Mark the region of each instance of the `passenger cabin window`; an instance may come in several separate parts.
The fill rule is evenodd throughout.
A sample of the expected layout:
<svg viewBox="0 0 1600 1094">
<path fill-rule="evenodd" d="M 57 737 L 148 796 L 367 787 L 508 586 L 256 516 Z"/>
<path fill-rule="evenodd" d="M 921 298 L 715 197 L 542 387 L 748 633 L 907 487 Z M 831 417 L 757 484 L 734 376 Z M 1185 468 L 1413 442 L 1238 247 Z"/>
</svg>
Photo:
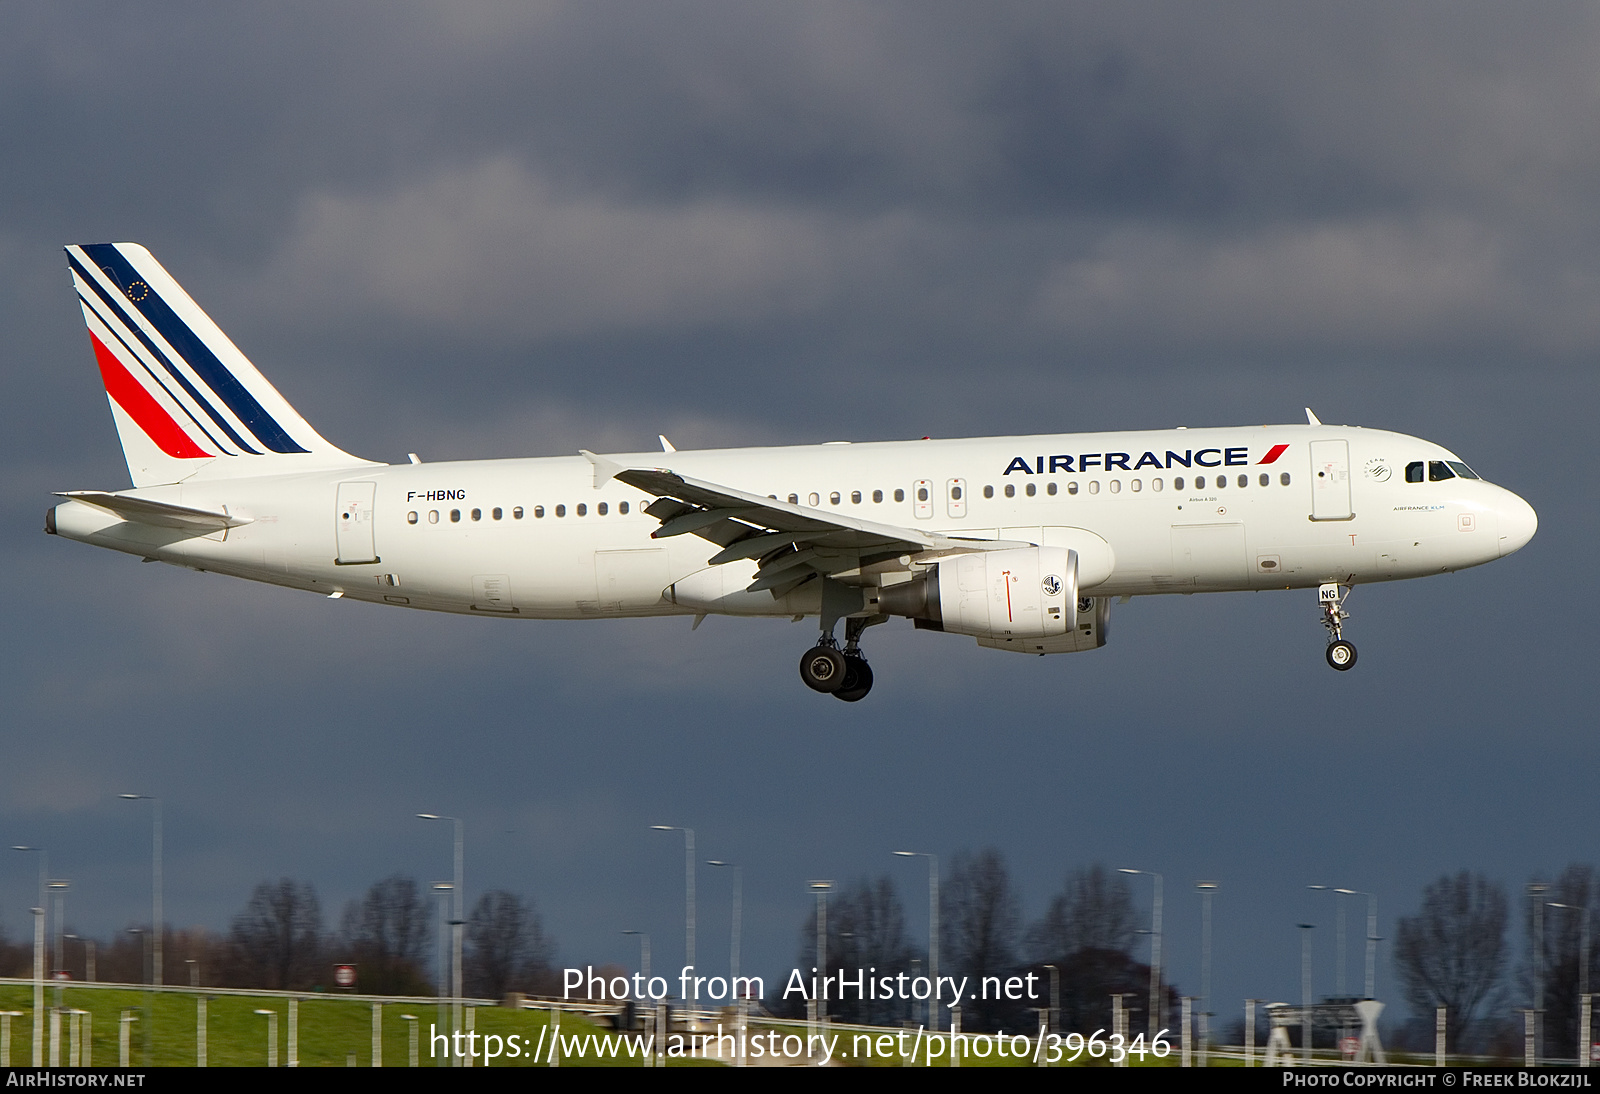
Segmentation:
<svg viewBox="0 0 1600 1094">
<path fill-rule="evenodd" d="M 428 518 L 429 524 L 434 524 L 438 523 L 439 517 L 439 512 L 435 510 L 429 512 Z"/>
<path fill-rule="evenodd" d="M 1289 473 L 1285 472 L 1280 475 L 1280 481 L 1283 486 L 1287 486 L 1290 485 L 1291 477 Z"/>
<path fill-rule="evenodd" d="M 1159 492 L 1163 490 L 1163 479 L 1159 477 L 1152 479 L 1151 487 L 1153 491 Z"/>
<path fill-rule="evenodd" d="M 482 513 L 481 509 L 475 508 L 470 511 L 470 516 L 472 521 L 481 521 L 482 517 Z"/>
<path fill-rule="evenodd" d="M 872 492 L 872 499 L 874 503 L 882 503 L 884 499 L 883 490 L 879 489 Z"/>
<path fill-rule="evenodd" d="M 1428 473 L 1429 481 L 1444 481 L 1457 477 L 1445 461 L 1430 461 L 1428 465 Z"/>
<path fill-rule="evenodd" d="M 799 498 L 798 494 L 792 493 L 788 495 L 788 502 L 795 505 L 799 504 Z"/>
<path fill-rule="evenodd" d="M 450 512 L 450 521 L 453 523 L 458 523 L 461 519 L 461 511 L 458 509 L 452 509 Z"/>
<path fill-rule="evenodd" d="M 852 504 L 859 504 L 862 502 L 863 498 L 862 492 L 858 490 L 851 493 L 851 500 Z"/>
<path fill-rule="evenodd" d="M 500 507 L 496 507 L 491 510 L 492 519 L 496 521 L 503 519 L 503 511 Z"/>
<path fill-rule="evenodd" d="M 629 503 L 626 501 L 621 501 L 618 506 L 618 512 L 622 515 L 627 515 L 629 511 Z"/>
<path fill-rule="evenodd" d="M 1058 491 L 1058 484 L 1053 481 L 1047 484 L 1046 491 L 1048 495 L 1053 496 L 1057 495 Z"/>
<path fill-rule="evenodd" d="M 1079 491 L 1078 484 L 1075 480 L 1068 483 L 1067 491 L 1069 495 L 1076 495 Z"/>
<path fill-rule="evenodd" d="M 903 489 L 897 488 L 894 492 L 894 502 L 903 502 L 905 499 L 905 493 Z"/>
<path fill-rule="evenodd" d="M 1036 495 L 1037 489 L 1036 484 L 1029 482 L 1025 487 L 1025 492 L 1027 496 L 1032 497 Z"/>
<path fill-rule="evenodd" d="M 407 521 L 410 524 L 417 524 L 419 520 L 419 514 L 415 511 L 408 512 Z"/>
<path fill-rule="evenodd" d="M 605 516 L 608 512 L 608 503 L 602 502 L 597 505 L 596 510 L 598 515 Z"/>
<path fill-rule="evenodd" d="M 835 506 L 840 504 L 841 500 L 841 496 L 839 492 L 832 492 L 830 495 L 830 503 Z"/>
<path fill-rule="evenodd" d="M 559 504 L 554 508 L 554 515 L 559 518 L 566 516 L 566 509 L 564 504 Z"/>
<path fill-rule="evenodd" d="M 994 489 L 992 485 L 986 485 L 983 489 L 983 496 L 987 499 L 992 499 L 994 495 Z"/>
<path fill-rule="evenodd" d="M 587 504 L 581 503 L 576 506 L 576 515 L 582 517 L 587 515 Z"/>
<path fill-rule="evenodd" d="M 925 487 L 919 487 L 917 491 L 917 501 L 927 502 L 930 498 L 929 488 Z"/>
<path fill-rule="evenodd" d="M 1185 487 L 1185 481 L 1182 476 L 1174 477 L 1173 489 L 1182 491 Z"/>
<path fill-rule="evenodd" d="M 514 507 L 512 511 L 513 519 L 519 520 L 523 519 L 524 513 L 523 507 Z"/>
<path fill-rule="evenodd" d="M 534 515 L 536 519 L 542 519 L 545 515 L 545 509 L 542 505 L 534 507 Z"/>
<path fill-rule="evenodd" d="M 1010 498 L 1015 496 L 1015 488 L 1014 484 L 1007 484 L 1004 488 L 1004 493 L 1006 497 Z"/>
<path fill-rule="evenodd" d="M 808 502 L 811 507 L 817 507 L 820 503 L 820 494 L 813 492 L 808 495 Z"/>
<path fill-rule="evenodd" d="M 1262 473 L 1259 477 L 1259 485 L 1265 487 L 1270 485 L 1270 475 L 1267 473 Z"/>
</svg>

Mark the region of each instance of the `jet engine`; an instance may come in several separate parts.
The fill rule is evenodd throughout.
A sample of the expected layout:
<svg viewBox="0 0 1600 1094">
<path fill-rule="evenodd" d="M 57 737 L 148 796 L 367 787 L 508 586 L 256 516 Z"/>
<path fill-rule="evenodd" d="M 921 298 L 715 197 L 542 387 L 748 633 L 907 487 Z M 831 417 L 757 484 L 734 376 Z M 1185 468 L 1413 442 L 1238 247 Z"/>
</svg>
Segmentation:
<svg viewBox="0 0 1600 1094">
<path fill-rule="evenodd" d="M 939 630 L 982 638 L 1052 639 L 1075 630 L 1078 599 L 1078 556 L 1074 550 L 1055 547 L 1028 547 L 957 555 L 943 560 L 906 582 L 881 588 L 877 595 L 877 609 L 883 613 L 911 617 L 919 628 Z"/>
</svg>

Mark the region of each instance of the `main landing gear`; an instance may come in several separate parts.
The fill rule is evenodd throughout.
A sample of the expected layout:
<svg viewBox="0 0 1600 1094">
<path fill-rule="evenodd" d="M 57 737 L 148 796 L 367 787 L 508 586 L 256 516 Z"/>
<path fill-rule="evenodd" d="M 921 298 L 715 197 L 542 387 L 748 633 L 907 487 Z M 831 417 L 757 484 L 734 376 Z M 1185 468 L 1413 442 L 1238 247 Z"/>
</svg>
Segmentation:
<svg viewBox="0 0 1600 1094">
<path fill-rule="evenodd" d="M 1342 621 L 1350 616 L 1342 605 L 1350 590 L 1335 583 L 1324 583 L 1319 588 L 1319 600 L 1323 613 L 1323 625 L 1329 630 L 1330 640 L 1326 652 L 1327 663 L 1336 670 L 1345 671 L 1353 667 L 1357 659 L 1356 646 L 1342 638 Z"/>
<path fill-rule="evenodd" d="M 800 662 L 800 675 L 807 686 L 819 692 L 828 693 L 845 702 L 857 702 L 869 693 L 873 684 L 873 673 L 859 647 L 860 634 L 873 622 L 882 621 L 884 617 L 845 619 L 846 643 L 842 651 L 831 633 L 824 633 L 818 644 L 804 654 Z"/>
</svg>

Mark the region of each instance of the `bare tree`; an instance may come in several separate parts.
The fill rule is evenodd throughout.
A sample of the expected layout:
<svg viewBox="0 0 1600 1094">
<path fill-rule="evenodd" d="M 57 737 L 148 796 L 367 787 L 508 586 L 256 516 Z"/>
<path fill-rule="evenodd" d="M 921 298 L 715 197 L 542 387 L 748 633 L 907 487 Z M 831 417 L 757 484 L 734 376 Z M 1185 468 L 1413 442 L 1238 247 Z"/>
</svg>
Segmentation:
<svg viewBox="0 0 1600 1094">
<path fill-rule="evenodd" d="M 964 1026 L 975 1029 L 996 1029 L 1020 1016 L 1022 1006 L 1003 999 L 972 999 L 985 977 L 1015 975 L 1021 918 L 1019 899 L 1001 853 L 992 847 L 973 855 L 962 851 L 953 857 L 949 879 L 941 888 L 941 954 L 948 962 L 948 970 L 971 978 L 967 1002 L 964 1006 Z"/>
<path fill-rule="evenodd" d="M 1507 956 L 1505 935 L 1509 908 L 1504 888 L 1480 875 L 1463 871 L 1453 877 L 1445 874 L 1424 890 L 1422 907 L 1417 915 L 1399 919 L 1394 959 L 1409 1002 L 1419 1013 L 1430 1016 L 1437 1006 L 1448 1007 L 1448 1039 L 1451 1052 L 1474 1044 L 1481 1013 L 1500 987 Z"/>
<path fill-rule="evenodd" d="M 1089 868 L 1076 870 L 1064 880 L 1062 891 L 1053 898 L 1045 916 L 1028 931 L 1029 950 L 1039 962 L 1056 963 L 1081 950 L 1093 950 L 1126 954 L 1131 950 L 1135 934 L 1132 894 L 1125 876 L 1108 870 L 1102 863 Z"/>
<path fill-rule="evenodd" d="M 535 991 L 546 978 L 555 947 L 544 933 L 541 919 L 531 901 L 504 890 L 494 890 L 483 894 L 472 908 L 466 928 L 466 948 L 463 960 L 464 992 L 479 997 L 498 998 L 514 990 Z"/>
<path fill-rule="evenodd" d="M 342 944 L 346 960 L 357 965 L 360 990 L 375 994 L 412 995 L 428 994 L 431 989 L 426 969 L 431 933 L 427 903 L 415 878 L 395 874 L 372 885 L 361 900 L 347 903 L 342 919 Z"/>
<path fill-rule="evenodd" d="M 262 882 L 256 887 L 245 909 L 234 918 L 229 937 L 230 962 L 223 975 L 227 985 L 303 991 L 319 983 L 323 971 L 322 916 L 314 886 L 285 877 L 276 882 Z"/>
</svg>

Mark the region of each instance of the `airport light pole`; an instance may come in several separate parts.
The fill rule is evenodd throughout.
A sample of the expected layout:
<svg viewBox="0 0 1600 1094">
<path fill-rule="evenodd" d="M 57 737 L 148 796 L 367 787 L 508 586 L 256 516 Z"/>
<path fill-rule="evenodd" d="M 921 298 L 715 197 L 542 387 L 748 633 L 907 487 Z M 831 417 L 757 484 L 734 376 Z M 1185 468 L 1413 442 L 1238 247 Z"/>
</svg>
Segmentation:
<svg viewBox="0 0 1600 1094">
<path fill-rule="evenodd" d="M 449 959 L 446 954 L 450 936 L 446 933 L 445 928 L 453 925 L 450 909 L 450 897 L 455 888 L 450 882 L 439 882 L 432 885 L 433 894 L 438 898 L 439 926 L 437 937 L 439 944 L 438 1025 L 445 1025 L 447 1021 L 447 1000 L 450 996 L 449 987 Z M 448 1066 L 457 1066 L 457 1056 L 452 1052 L 447 1052 Z"/>
<path fill-rule="evenodd" d="M 416 814 L 419 819 L 452 821 L 454 826 L 453 872 L 452 965 L 450 985 L 452 998 L 459 1000 L 462 996 L 461 943 L 460 931 L 464 918 L 464 824 L 461 819 L 437 814 Z"/>
<path fill-rule="evenodd" d="M 929 863 L 929 979 L 934 988 L 934 993 L 930 996 L 928 1020 L 928 1028 L 932 1033 L 939 1030 L 938 1009 L 935 1002 L 937 995 L 939 959 L 939 899 L 938 856 L 932 853 L 902 850 L 891 852 L 897 857 L 926 857 Z"/>
<path fill-rule="evenodd" d="M 1310 931 L 1314 928 L 1315 924 L 1301 923 L 1297 925 L 1301 932 L 1302 946 L 1302 1015 L 1303 1059 L 1308 1066 L 1312 1058 L 1313 1027 L 1312 1016 L 1313 999 L 1311 981 L 1311 964 Z"/>
<path fill-rule="evenodd" d="M 817 962 L 818 976 L 825 979 L 828 975 L 826 960 L 826 896 L 833 886 L 833 881 L 815 880 L 809 883 L 809 888 L 816 894 L 817 902 L 816 928 L 817 932 Z M 819 992 L 815 1002 L 817 1019 L 820 1024 L 826 1017 L 826 1005 L 825 992 Z"/>
<path fill-rule="evenodd" d="M 696 924 L 694 836 L 694 829 L 687 827 L 660 825 L 652 825 L 650 829 L 658 831 L 682 831 L 685 837 L 686 935 L 686 966 L 693 968 L 696 959 L 695 948 Z"/>
<path fill-rule="evenodd" d="M 163 855 L 162 810 L 161 799 L 150 795 L 125 793 L 118 796 L 124 800 L 135 801 L 148 801 L 152 803 L 152 932 L 153 936 L 152 983 L 158 985 L 163 983 L 163 891 L 162 859 Z"/>
<path fill-rule="evenodd" d="M 1198 1067 L 1208 1067 L 1208 1055 L 1210 1004 L 1212 924 L 1212 899 L 1219 886 L 1216 882 L 1200 881 L 1194 886 L 1202 899 L 1202 984 Z"/>
<path fill-rule="evenodd" d="M 34 918 L 33 1051 L 33 1067 L 43 1067 L 44 1026 L 43 1022 L 44 1004 L 44 972 L 45 910 L 42 906 L 31 909 Z"/>
<path fill-rule="evenodd" d="M 1161 873 L 1128 868 L 1119 868 L 1119 872 L 1132 875 L 1150 876 L 1154 882 L 1154 896 L 1151 935 L 1152 941 L 1150 991 L 1150 1010 L 1147 1017 L 1149 1037 L 1153 1040 L 1159 1031 L 1162 1008 L 1161 990 L 1162 922 L 1163 879 Z"/>
<path fill-rule="evenodd" d="M 1527 892 L 1534 905 L 1534 1001 L 1530 1020 L 1533 1024 L 1533 1063 L 1543 1057 L 1542 1033 L 1544 1004 L 1544 970 L 1545 958 L 1543 936 L 1543 894 L 1548 890 L 1548 886 L 1540 883 L 1532 883 L 1527 886 Z"/>
<path fill-rule="evenodd" d="M 1580 946 L 1578 976 L 1578 998 L 1580 1011 L 1586 1008 L 1589 994 L 1590 913 L 1588 908 L 1563 903 L 1549 902 L 1548 906 L 1578 913 L 1580 917 Z M 1577 1048 L 1578 1066 L 1582 1067 L 1587 1066 L 1591 1047 L 1586 1043 L 1580 1043 Z M 1579 1030 L 1579 1042 L 1587 1042 L 1589 1031 L 1585 1022 L 1585 1028 Z"/>
<path fill-rule="evenodd" d="M 742 867 L 736 864 L 720 860 L 707 860 L 707 864 L 716 867 L 726 867 L 734 870 L 734 882 L 732 898 L 732 930 L 730 952 L 730 991 L 739 975 L 742 920 Z"/>
</svg>

